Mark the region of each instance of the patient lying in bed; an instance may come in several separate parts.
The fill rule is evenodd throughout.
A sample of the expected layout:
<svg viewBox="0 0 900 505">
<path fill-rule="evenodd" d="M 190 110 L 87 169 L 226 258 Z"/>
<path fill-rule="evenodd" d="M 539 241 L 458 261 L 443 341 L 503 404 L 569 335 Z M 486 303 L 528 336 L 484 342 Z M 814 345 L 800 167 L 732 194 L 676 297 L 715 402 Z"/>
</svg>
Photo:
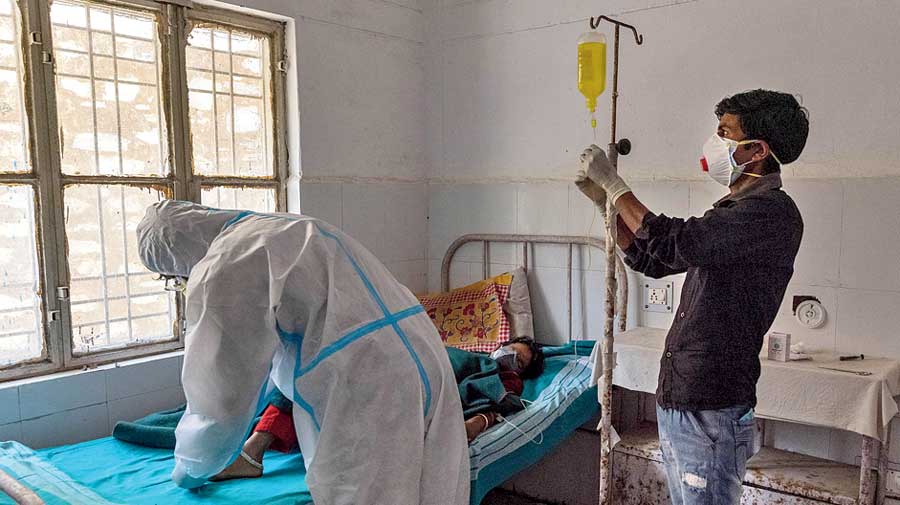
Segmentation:
<svg viewBox="0 0 900 505">
<path fill-rule="evenodd" d="M 523 390 L 523 379 L 535 378 L 543 372 L 544 356 L 539 346 L 530 338 L 516 338 L 490 354 L 497 366 L 483 366 L 487 360 L 487 355 L 447 348 L 457 378 L 464 410 L 467 436 L 469 442 L 496 423 L 498 416 L 523 408 L 520 398 Z M 291 452 L 299 449 L 291 410 L 292 402 L 279 394 L 268 406 L 243 447 L 239 457 L 228 467 L 212 479 L 217 481 L 239 478 L 253 478 L 262 476 L 264 452 L 271 448 L 280 452 Z M 490 379 L 494 379 L 494 388 L 498 376 L 504 391 L 492 396 L 489 390 L 492 386 Z"/>
</svg>

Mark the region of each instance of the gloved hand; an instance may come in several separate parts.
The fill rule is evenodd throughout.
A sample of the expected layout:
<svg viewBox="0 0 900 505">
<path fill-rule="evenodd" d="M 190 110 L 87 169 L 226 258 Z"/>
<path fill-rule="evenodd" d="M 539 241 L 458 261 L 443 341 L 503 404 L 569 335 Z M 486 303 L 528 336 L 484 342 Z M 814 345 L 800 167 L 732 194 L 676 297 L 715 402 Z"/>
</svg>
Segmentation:
<svg viewBox="0 0 900 505">
<path fill-rule="evenodd" d="M 615 204 L 619 197 L 631 191 L 630 187 L 626 183 L 616 172 L 603 149 L 595 145 L 592 145 L 585 150 L 581 156 L 581 169 L 585 171 L 588 178 L 601 187 L 606 193 L 611 202 Z"/>
<path fill-rule="evenodd" d="M 586 172 L 583 170 L 579 170 L 575 180 L 575 184 L 582 193 L 595 203 L 594 204 L 600 209 L 601 214 L 605 215 L 606 209 L 606 192 L 598 185 L 588 178 Z"/>
</svg>

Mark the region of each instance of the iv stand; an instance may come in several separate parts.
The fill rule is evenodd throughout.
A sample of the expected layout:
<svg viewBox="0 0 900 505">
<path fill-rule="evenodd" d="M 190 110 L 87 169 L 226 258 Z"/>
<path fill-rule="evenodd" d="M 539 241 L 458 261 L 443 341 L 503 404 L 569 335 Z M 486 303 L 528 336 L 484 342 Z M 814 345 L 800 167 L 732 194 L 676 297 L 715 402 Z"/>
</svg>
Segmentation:
<svg viewBox="0 0 900 505">
<path fill-rule="evenodd" d="M 611 430 L 611 414 L 613 371 L 615 364 L 614 343 L 614 327 L 615 305 L 617 289 L 616 268 L 617 212 L 611 202 L 607 199 L 606 246 L 606 288 L 604 336 L 601 347 L 601 356 L 604 371 L 599 381 L 601 400 L 600 482 L 599 501 L 600 505 L 612 505 L 612 474 L 611 457 L 612 453 Z M 613 167 L 617 169 L 618 154 L 627 155 L 631 150 L 631 142 L 627 139 L 616 140 L 616 127 L 618 88 L 618 64 L 620 27 L 628 28 L 633 32 L 636 44 L 641 46 L 643 39 L 634 26 L 614 20 L 606 16 L 590 17 L 590 27 L 595 30 L 603 20 L 607 21 L 615 25 L 614 38 L 613 81 L 611 117 L 611 135 L 608 151 L 609 159 Z"/>
</svg>

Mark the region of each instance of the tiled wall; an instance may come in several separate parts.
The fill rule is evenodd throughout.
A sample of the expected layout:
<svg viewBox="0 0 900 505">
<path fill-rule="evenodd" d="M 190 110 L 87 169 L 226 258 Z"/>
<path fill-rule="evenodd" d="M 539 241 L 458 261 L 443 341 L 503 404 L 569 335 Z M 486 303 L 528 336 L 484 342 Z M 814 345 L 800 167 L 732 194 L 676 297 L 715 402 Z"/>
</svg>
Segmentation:
<svg viewBox="0 0 900 505">
<path fill-rule="evenodd" d="M 132 421 L 151 413 L 175 407 L 185 402 L 180 380 L 182 357 L 177 353 L 106 366 L 86 372 L 79 371 L 56 375 L 51 378 L 27 380 L 0 385 L 0 440 L 17 440 L 33 448 L 39 448 L 72 443 L 109 436 L 117 421 Z"/>
<path fill-rule="evenodd" d="M 401 282 L 415 292 L 424 292 L 426 284 L 426 267 L 425 242 L 427 235 L 427 186 L 423 183 L 383 183 L 305 182 L 301 184 L 301 200 L 304 213 L 324 220 L 341 228 L 375 254 Z"/>
</svg>

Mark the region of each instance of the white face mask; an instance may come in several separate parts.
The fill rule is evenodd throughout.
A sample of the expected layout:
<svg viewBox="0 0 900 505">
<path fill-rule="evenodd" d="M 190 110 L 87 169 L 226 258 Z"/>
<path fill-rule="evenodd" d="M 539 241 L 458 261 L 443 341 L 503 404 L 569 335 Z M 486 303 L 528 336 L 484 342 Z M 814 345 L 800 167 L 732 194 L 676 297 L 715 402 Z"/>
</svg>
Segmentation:
<svg viewBox="0 0 900 505">
<path fill-rule="evenodd" d="M 738 146 L 761 141 L 755 140 L 736 141 L 722 137 L 714 133 L 705 143 L 702 150 L 701 166 L 703 170 L 707 172 L 712 179 L 729 188 L 743 173 L 744 168 L 749 162 L 740 165 L 735 162 L 733 155 Z M 746 174 L 755 177 L 761 177 L 759 174 Z"/>
<path fill-rule="evenodd" d="M 496 361 L 502 370 L 509 370 L 519 372 L 518 368 L 517 353 L 509 347 L 502 347 L 492 352 L 490 357 Z"/>
</svg>

